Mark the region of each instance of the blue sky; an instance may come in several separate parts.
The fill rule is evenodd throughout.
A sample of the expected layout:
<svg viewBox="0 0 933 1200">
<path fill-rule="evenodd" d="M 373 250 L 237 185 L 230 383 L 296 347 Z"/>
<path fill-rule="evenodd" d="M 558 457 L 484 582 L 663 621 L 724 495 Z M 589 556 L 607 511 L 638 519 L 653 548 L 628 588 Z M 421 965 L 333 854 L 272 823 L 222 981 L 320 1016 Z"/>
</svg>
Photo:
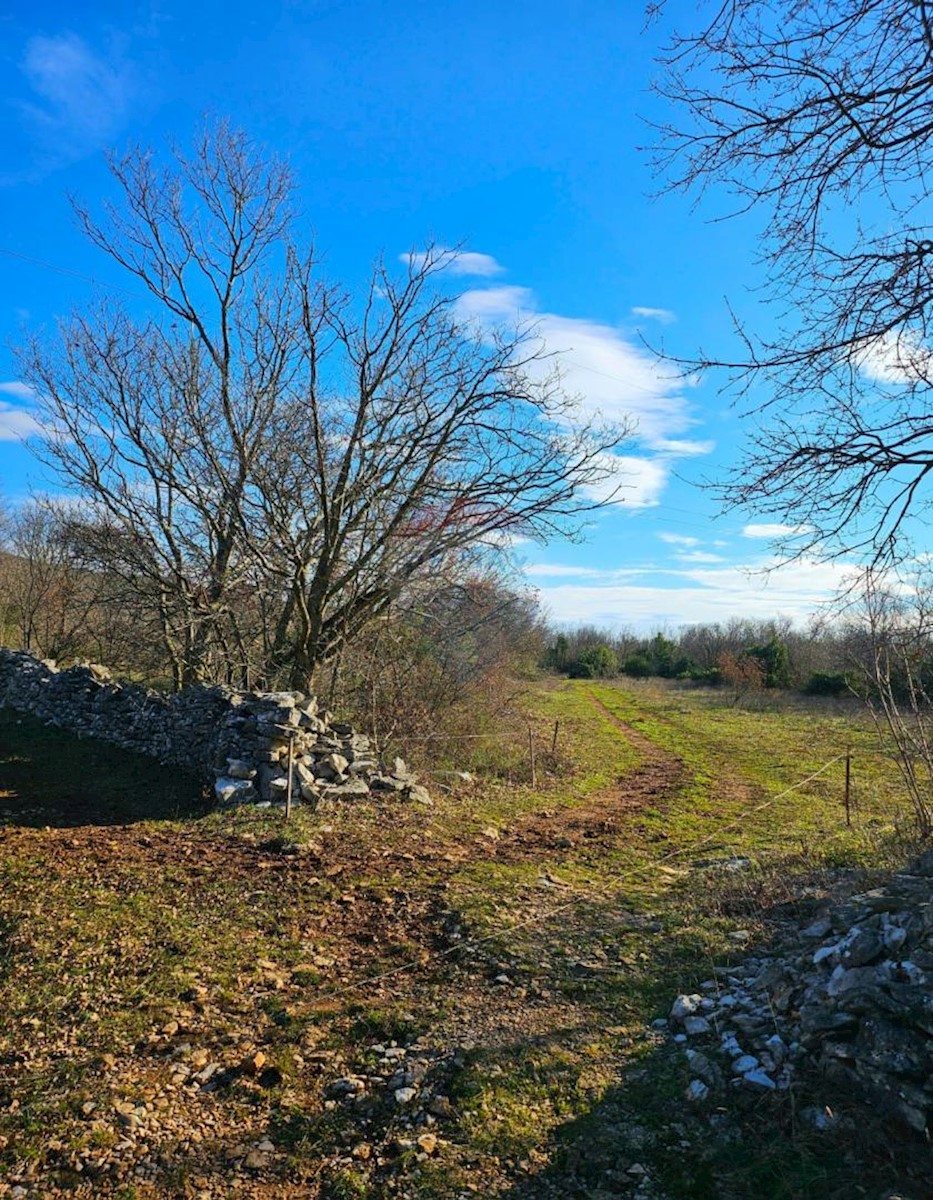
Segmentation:
<svg viewBox="0 0 933 1200">
<path fill-rule="evenodd" d="M 468 247 L 455 275 L 465 309 L 483 318 L 533 316 L 549 349 L 561 353 L 568 385 L 594 410 L 637 418 L 637 432 L 622 452 L 623 499 L 595 519 L 584 543 L 517 546 L 524 570 L 554 620 L 645 630 L 737 616 L 805 618 L 832 594 L 846 566 L 799 563 L 761 574 L 774 560 L 767 526 L 745 514 L 719 515 L 715 499 L 696 485 L 735 461 L 742 425 L 709 380 L 677 381 L 655 363 L 644 342 L 687 356 L 699 348 L 727 354 L 732 338 L 726 296 L 740 311 L 750 309 L 757 277 L 755 220 L 711 221 L 729 202 L 713 194 L 698 209 L 681 194 L 660 197 L 641 146 L 652 138 L 645 121 L 664 117 L 649 88 L 659 30 L 644 30 L 640 3 L 475 2 L 464 6 L 386 2 L 182 3 L 29 5 L 16 0 L 0 14 L 0 141 L 0 494 L 15 500 L 30 488 L 52 487 L 20 440 L 31 427 L 30 403 L 6 347 L 94 299 L 96 286 L 120 286 L 119 272 L 82 239 L 70 211 L 69 194 L 96 207 L 111 191 L 102 152 L 107 146 L 187 140 L 204 117 L 226 117 L 290 160 L 300 181 L 303 213 L 332 278 L 361 285 L 376 255 L 392 259 L 427 240 Z M 688 0 L 671 0 L 669 14 L 690 23 L 696 8 Z"/>
</svg>

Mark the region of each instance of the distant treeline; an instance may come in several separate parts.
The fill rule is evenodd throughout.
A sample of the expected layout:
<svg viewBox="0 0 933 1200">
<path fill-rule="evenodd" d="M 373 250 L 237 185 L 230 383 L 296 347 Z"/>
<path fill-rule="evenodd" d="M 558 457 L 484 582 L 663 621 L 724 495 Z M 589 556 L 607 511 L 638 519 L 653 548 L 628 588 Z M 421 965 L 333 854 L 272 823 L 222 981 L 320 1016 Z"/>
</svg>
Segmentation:
<svg viewBox="0 0 933 1200">
<path fill-rule="evenodd" d="M 544 669 L 573 678 L 653 677 L 682 680 L 708 686 L 724 686 L 746 690 L 762 688 L 797 688 L 812 694 L 839 694 L 849 691 L 854 664 L 860 662 L 864 635 L 858 630 L 817 626 L 802 631 L 786 621 L 755 621 L 735 619 L 723 624 L 694 624 L 673 635 L 659 632 L 647 638 L 586 626 L 554 635 L 543 658 Z"/>
</svg>

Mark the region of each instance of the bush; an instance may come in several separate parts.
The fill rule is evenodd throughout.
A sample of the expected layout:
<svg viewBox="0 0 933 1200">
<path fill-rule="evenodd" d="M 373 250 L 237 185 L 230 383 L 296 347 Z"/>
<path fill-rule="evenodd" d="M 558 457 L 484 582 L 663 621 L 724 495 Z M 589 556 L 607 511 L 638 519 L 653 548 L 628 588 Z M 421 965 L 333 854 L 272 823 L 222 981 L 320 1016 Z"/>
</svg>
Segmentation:
<svg viewBox="0 0 933 1200">
<path fill-rule="evenodd" d="M 718 687 L 724 682 L 722 672 L 719 667 L 715 665 L 704 668 L 693 664 L 677 678 L 702 686 Z"/>
<path fill-rule="evenodd" d="M 646 678 L 651 676 L 654 672 L 654 666 L 651 660 L 644 654 L 634 654 L 627 657 L 622 665 L 622 670 L 625 675 L 636 678 Z"/>
<path fill-rule="evenodd" d="M 816 672 L 811 675 L 804 688 L 804 692 L 809 695 L 836 696 L 850 691 L 847 675 L 840 673 Z"/>
<path fill-rule="evenodd" d="M 589 647 L 569 666 L 568 673 L 571 678 L 607 678 L 618 674 L 618 662 L 615 654 L 610 647 L 603 644 Z"/>
<path fill-rule="evenodd" d="M 788 686 L 790 679 L 789 653 L 786 646 L 776 635 L 772 636 L 766 644 L 747 648 L 745 652 L 746 656 L 757 661 L 763 674 L 763 683 L 766 688 L 779 688 Z"/>
</svg>

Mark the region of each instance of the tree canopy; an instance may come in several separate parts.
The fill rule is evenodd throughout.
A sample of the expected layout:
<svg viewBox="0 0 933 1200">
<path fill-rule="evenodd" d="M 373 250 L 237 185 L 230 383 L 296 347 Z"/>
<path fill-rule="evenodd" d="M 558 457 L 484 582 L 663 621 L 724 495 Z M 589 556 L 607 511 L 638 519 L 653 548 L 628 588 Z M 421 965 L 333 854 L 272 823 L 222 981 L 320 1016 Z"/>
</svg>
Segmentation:
<svg viewBox="0 0 933 1200">
<path fill-rule="evenodd" d="M 727 501 L 754 508 L 788 525 L 796 548 L 838 555 L 856 550 L 878 563 L 901 556 L 911 521 L 929 510 L 933 447 L 931 325 L 933 318 L 933 231 L 929 221 L 930 149 L 933 132 L 933 12 L 926 0 L 715 0 L 697 29 L 671 35 L 660 90 L 674 108 L 670 123 L 658 133 L 657 162 L 672 184 L 698 193 L 715 183 L 730 189 L 741 211 L 761 212 L 767 221 L 763 245 L 770 332 L 762 332 L 735 315 L 744 350 L 732 358 L 702 355 L 692 368 L 722 368 L 756 426 L 743 461 L 723 490 Z"/>
<path fill-rule="evenodd" d="M 98 219 L 82 206 L 77 211 L 88 238 L 123 269 L 149 304 L 105 302 L 62 323 L 58 342 L 34 341 L 19 351 L 23 374 L 45 404 L 45 453 L 74 495 L 73 534 L 87 561 L 118 577 L 154 610 L 178 683 L 222 677 L 234 682 L 288 681 L 304 687 L 316 669 L 427 574 L 456 565 L 463 574 L 511 537 L 573 536 L 616 464 L 611 453 L 626 430 L 601 425 L 566 395 L 531 329 L 491 332 L 460 320 L 455 299 L 440 288 L 451 253 L 429 248 L 396 273 L 379 262 L 359 296 L 320 279 L 313 247 L 302 239 L 294 211 L 295 185 L 287 165 L 257 148 L 246 135 L 221 124 L 204 132 L 189 156 L 178 150 L 166 161 L 140 147 L 109 160 L 119 199 Z"/>
</svg>

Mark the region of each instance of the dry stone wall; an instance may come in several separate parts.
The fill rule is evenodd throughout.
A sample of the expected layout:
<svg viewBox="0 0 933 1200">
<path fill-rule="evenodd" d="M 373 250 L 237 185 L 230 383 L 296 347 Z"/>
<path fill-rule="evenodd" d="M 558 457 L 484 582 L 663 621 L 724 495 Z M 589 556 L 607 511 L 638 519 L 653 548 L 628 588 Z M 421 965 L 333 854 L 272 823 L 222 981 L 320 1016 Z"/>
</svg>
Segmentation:
<svg viewBox="0 0 933 1200">
<path fill-rule="evenodd" d="M 321 710 L 316 699 L 298 692 L 243 692 L 221 687 L 192 687 L 172 696 L 114 679 L 104 666 L 82 665 L 59 670 L 53 662 L 39 660 L 25 652 L 0 648 L 0 706 L 4 705 L 80 736 L 91 737 L 186 769 L 211 782 L 219 803 L 272 803 L 286 800 L 290 756 L 294 799 L 316 804 L 321 798 L 358 800 L 379 792 L 430 805 L 430 796 L 399 758 L 386 770 L 372 751 L 369 738 Z"/>
</svg>

